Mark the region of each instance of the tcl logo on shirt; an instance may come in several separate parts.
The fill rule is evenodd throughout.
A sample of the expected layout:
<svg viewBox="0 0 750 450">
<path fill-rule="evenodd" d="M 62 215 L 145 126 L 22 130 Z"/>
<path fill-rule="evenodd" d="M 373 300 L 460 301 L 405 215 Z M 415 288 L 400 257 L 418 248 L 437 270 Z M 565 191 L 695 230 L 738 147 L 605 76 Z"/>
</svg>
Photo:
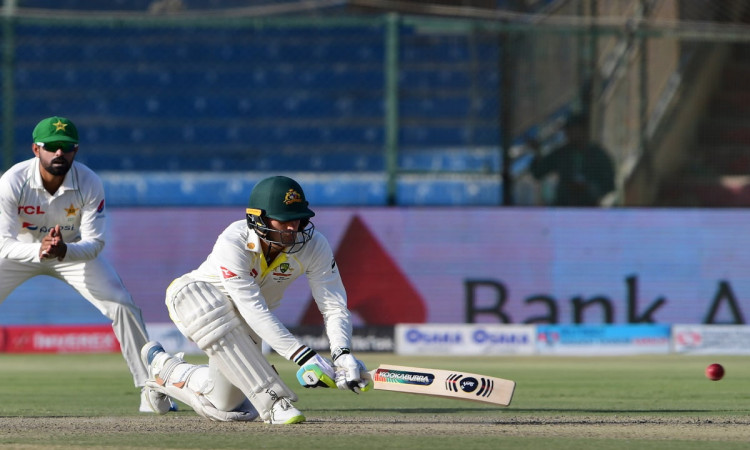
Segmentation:
<svg viewBox="0 0 750 450">
<path fill-rule="evenodd" d="M 45 212 L 41 210 L 41 206 L 37 205 L 36 206 L 32 205 L 29 205 L 25 206 L 19 206 L 18 209 L 18 214 L 24 213 L 24 214 L 28 215 L 45 214 Z"/>
</svg>

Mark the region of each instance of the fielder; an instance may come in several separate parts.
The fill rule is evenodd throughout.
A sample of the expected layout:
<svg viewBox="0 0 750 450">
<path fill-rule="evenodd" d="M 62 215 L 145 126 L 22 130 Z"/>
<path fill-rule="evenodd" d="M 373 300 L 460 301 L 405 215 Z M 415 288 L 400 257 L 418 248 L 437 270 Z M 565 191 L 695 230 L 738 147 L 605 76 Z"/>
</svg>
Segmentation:
<svg viewBox="0 0 750 450">
<path fill-rule="evenodd" d="M 0 177 L 0 303 L 18 286 L 35 276 L 46 275 L 62 280 L 71 286 L 110 320 L 137 388 L 142 386 L 140 412 L 164 411 L 174 407 L 173 402 L 162 394 L 144 387 L 148 374 L 138 352 L 148 340 L 140 309 L 135 304 L 116 272 L 99 254 L 105 245 L 105 205 L 103 185 L 98 176 L 87 167 L 74 161 L 78 148 L 78 131 L 71 121 L 62 117 L 50 117 L 39 122 L 33 131 L 33 158 L 14 165 Z"/>
<path fill-rule="evenodd" d="M 264 340 L 281 356 L 302 366 L 315 366 L 322 386 L 358 391 L 367 387 L 366 367 L 350 353 L 352 326 L 344 287 L 329 244 L 323 235 L 315 232 L 310 218 L 314 215 L 299 184 L 289 177 L 275 176 L 260 181 L 251 192 L 245 219 L 230 224 L 220 235 L 207 259 L 195 270 L 173 281 L 166 291 L 166 303 L 171 317 L 181 332 L 199 346 L 209 357 L 209 365 L 193 365 L 164 351 L 158 342 L 149 342 L 142 350 L 142 358 L 149 367 L 150 377 L 147 385 L 189 405 L 200 415 L 216 421 L 250 421 L 259 417 L 269 424 L 288 424 L 304 422 L 305 417 L 292 403 L 298 399 L 261 353 L 261 344 Z M 333 364 L 299 341 L 271 311 L 278 306 L 287 287 L 303 273 L 307 278 L 314 298 L 324 318 L 332 353 Z"/>
</svg>

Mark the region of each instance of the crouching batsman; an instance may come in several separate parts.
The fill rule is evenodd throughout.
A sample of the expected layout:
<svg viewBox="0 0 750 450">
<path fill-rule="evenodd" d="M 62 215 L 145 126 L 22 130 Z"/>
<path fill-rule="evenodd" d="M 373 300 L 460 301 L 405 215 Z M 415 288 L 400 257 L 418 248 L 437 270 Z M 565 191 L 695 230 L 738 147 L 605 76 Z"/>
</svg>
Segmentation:
<svg viewBox="0 0 750 450">
<path fill-rule="evenodd" d="M 180 356 L 168 354 L 158 342 L 150 342 L 143 347 L 140 355 L 149 369 L 148 387 L 188 404 L 200 415 L 216 421 L 250 421 L 259 417 L 268 424 L 288 424 L 304 422 L 305 416 L 292 404 L 298 397 L 282 380 L 260 351 L 264 340 L 281 356 L 299 365 L 307 376 L 298 378 L 305 387 L 336 387 L 356 392 L 367 389 L 366 367 L 350 353 L 352 328 L 345 290 L 329 244 L 324 236 L 315 232 L 311 219 L 314 215 L 299 184 L 289 177 L 276 176 L 261 180 L 251 192 L 245 219 L 232 223 L 220 234 L 209 256 L 197 269 L 173 281 L 167 290 L 166 303 L 171 317 L 181 332 L 200 347 L 208 356 L 208 365 L 193 365 L 185 362 Z M 324 318 L 332 356 L 330 361 L 300 342 L 272 312 L 278 306 L 287 287 L 302 274 L 306 275 L 315 301 Z"/>
</svg>

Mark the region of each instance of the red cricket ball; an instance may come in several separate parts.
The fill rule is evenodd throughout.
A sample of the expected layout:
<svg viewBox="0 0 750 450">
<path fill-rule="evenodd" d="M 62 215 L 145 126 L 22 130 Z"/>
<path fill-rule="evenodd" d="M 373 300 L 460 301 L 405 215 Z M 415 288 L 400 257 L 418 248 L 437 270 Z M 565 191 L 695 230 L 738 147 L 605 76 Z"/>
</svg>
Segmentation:
<svg viewBox="0 0 750 450">
<path fill-rule="evenodd" d="M 725 373 L 725 371 L 722 365 L 717 363 L 713 363 L 706 367 L 705 373 L 706 377 L 714 381 L 717 381 L 722 379 Z"/>
</svg>

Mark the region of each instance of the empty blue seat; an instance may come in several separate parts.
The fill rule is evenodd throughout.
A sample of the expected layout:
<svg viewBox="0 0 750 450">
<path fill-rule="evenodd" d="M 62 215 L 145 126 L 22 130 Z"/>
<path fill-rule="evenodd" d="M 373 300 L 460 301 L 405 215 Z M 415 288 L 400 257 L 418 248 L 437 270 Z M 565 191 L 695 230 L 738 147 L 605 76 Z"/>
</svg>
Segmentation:
<svg viewBox="0 0 750 450">
<path fill-rule="evenodd" d="M 134 174 L 121 175 L 111 172 L 101 173 L 109 206 L 215 206 L 242 205 L 246 204 L 248 193 L 256 183 L 266 176 L 266 172 L 229 172 L 222 174 L 161 174 L 144 177 Z M 311 203 L 322 206 L 345 205 L 367 205 L 371 206 L 384 205 L 386 196 L 385 177 L 380 174 L 348 176 L 339 175 L 327 177 L 299 175 L 294 177 L 305 186 L 305 194 Z"/>
<path fill-rule="evenodd" d="M 370 26 L 249 26 L 230 22 L 223 26 L 160 27 L 119 25 L 94 26 L 27 24 L 16 26 L 15 82 L 15 160 L 29 158 L 30 131 L 42 115 L 62 114 L 75 121 L 82 136 L 79 160 L 97 170 L 142 174 L 140 180 L 123 185 L 119 197 L 125 205 L 149 201 L 139 189 L 146 185 L 155 202 L 203 202 L 202 193 L 224 189 L 222 172 L 311 172 L 325 177 L 330 187 L 322 188 L 321 201 L 378 204 L 385 203 L 386 135 L 385 27 L 375 19 Z M 430 33 L 402 25 L 398 81 L 398 167 L 406 171 L 471 172 L 482 174 L 498 170 L 501 161 L 495 149 L 503 136 L 498 127 L 499 93 L 498 40 L 481 33 L 473 35 Z M 426 182 L 421 187 L 418 180 L 401 186 L 403 200 L 417 204 L 490 201 L 491 197 L 480 195 L 458 182 Z M 218 179 L 194 178 L 204 187 L 187 196 L 182 184 L 159 176 L 161 172 L 218 173 Z M 72 9 L 92 6 L 95 0 L 61 0 L 58 4 Z M 362 175 L 377 172 L 381 180 L 361 182 Z M 46 0 L 31 0 L 23 5 L 53 5 Z M 105 7 L 124 7 L 124 0 L 114 0 Z M 148 2 L 139 0 L 134 8 L 146 8 Z"/>
<path fill-rule="evenodd" d="M 473 177 L 455 177 L 443 179 L 428 177 L 406 177 L 400 181 L 397 192 L 399 204 L 405 205 L 428 206 L 470 206 L 497 205 L 501 204 L 501 194 L 502 184 L 498 176 L 488 177 L 479 178 Z"/>
</svg>

